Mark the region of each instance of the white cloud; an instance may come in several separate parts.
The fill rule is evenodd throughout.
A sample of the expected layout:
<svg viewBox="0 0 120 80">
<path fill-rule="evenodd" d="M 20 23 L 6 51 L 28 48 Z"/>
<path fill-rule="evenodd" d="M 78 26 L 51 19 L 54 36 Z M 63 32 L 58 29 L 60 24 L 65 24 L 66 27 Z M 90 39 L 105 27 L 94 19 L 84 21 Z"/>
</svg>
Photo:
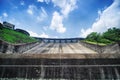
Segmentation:
<svg viewBox="0 0 120 80">
<path fill-rule="evenodd" d="M 41 8 L 43 15 L 47 16 L 47 14 L 44 8 L 42 6 Z"/>
<path fill-rule="evenodd" d="M 49 38 L 49 36 L 43 32 L 39 37 L 45 38 Z"/>
<path fill-rule="evenodd" d="M 37 19 L 39 23 L 40 22 L 44 20 L 44 19 L 48 17 L 48 15 L 44 8 L 42 7 L 41 6 L 41 11 L 39 15 L 38 17 L 37 15 Z"/>
<path fill-rule="evenodd" d="M 36 0 L 39 2 L 44 2 L 44 0 Z"/>
<path fill-rule="evenodd" d="M 37 6 L 33 5 L 29 5 L 27 11 L 27 13 L 31 15 L 32 19 L 34 19 L 38 22 L 40 22 L 44 20 L 48 17 L 48 15 L 46 11 L 43 7 L 38 8 Z"/>
<path fill-rule="evenodd" d="M 86 38 L 85 37 L 92 32 L 94 31 L 90 28 L 86 29 L 88 30 L 81 29 L 81 33 L 80 37 Z"/>
<path fill-rule="evenodd" d="M 51 0 L 43 0 L 48 4 L 50 1 Z"/>
<path fill-rule="evenodd" d="M 43 26 L 44 31 L 47 31 L 49 29 L 48 26 Z"/>
<path fill-rule="evenodd" d="M 22 2 L 21 0 L 20 5 L 24 6 L 25 4 L 23 0 Z"/>
<path fill-rule="evenodd" d="M 52 1 L 54 4 L 54 6 L 57 6 L 61 8 L 61 12 L 63 15 L 64 16 L 68 16 L 69 13 L 74 10 L 77 6 L 76 4 L 77 0 L 52 0 Z"/>
<path fill-rule="evenodd" d="M 32 31 L 28 31 L 30 34 L 30 36 L 35 37 L 40 37 L 45 38 L 49 38 L 49 36 L 43 32 L 42 34 L 38 34 Z"/>
<path fill-rule="evenodd" d="M 8 15 L 5 11 L 3 14 L 3 17 L 8 17 Z"/>
<path fill-rule="evenodd" d="M 2 23 L 2 16 L 0 16 L 0 23 Z"/>
<path fill-rule="evenodd" d="M 37 2 L 42 2 L 40 3 L 45 2 L 47 3 L 47 4 L 51 1 L 49 0 L 37 0 Z"/>
<path fill-rule="evenodd" d="M 99 15 L 95 22 L 93 23 L 92 27 L 89 28 L 85 30 L 86 29 L 81 29 L 81 35 L 79 36 L 84 37 L 85 37 L 92 32 L 103 32 L 107 30 L 109 28 L 116 27 L 120 27 L 120 16 L 119 18 L 120 14 L 120 6 L 119 8 L 120 4 L 120 0 L 114 0 L 114 3 L 113 1 L 112 5 L 109 6 L 109 7 L 102 11 L 99 10 L 98 13 Z"/>
<path fill-rule="evenodd" d="M 43 34 L 38 34 L 32 31 L 28 31 L 30 34 L 30 36 L 35 37 L 48 38 L 58 38 L 58 36 L 50 36 L 43 32 L 41 33 Z"/>
<path fill-rule="evenodd" d="M 33 15 L 35 10 L 37 9 L 35 5 L 29 5 L 27 11 L 28 14 Z"/>
<path fill-rule="evenodd" d="M 53 17 L 51 22 L 50 29 L 55 30 L 59 33 L 63 33 L 67 30 L 66 29 L 63 25 L 62 20 L 63 22 L 63 18 L 58 12 L 54 12 L 53 15 Z"/>
<path fill-rule="evenodd" d="M 77 6 L 76 5 L 77 0 L 52 0 L 52 3 L 53 1 L 55 8 L 56 6 L 60 8 L 60 13 L 56 11 L 53 13 L 53 16 L 51 21 L 50 28 L 51 30 L 55 30 L 59 33 L 65 33 L 66 32 L 66 28 L 64 27 L 63 22 L 64 18 L 66 18 L 69 14 L 70 12 L 74 10 Z"/>
</svg>

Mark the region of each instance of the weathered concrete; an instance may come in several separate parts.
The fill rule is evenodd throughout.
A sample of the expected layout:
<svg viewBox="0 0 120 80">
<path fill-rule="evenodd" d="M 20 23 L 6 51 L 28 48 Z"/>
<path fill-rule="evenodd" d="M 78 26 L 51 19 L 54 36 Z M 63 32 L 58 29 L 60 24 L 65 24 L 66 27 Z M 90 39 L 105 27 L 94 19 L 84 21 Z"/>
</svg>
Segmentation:
<svg viewBox="0 0 120 80">
<path fill-rule="evenodd" d="M 7 54 L 12 53 L 22 53 L 27 50 L 32 48 L 37 45 L 38 45 L 38 42 L 29 43 L 19 44 L 11 44 L 4 41 L 0 40 L 0 53 L 9 53 Z"/>
<path fill-rule="evenodd" d="M 91 55 L 91 53 L 94 54 L 98 53 L 88 48 L 85 48 L 87 47 L 80 45 L 82 44 L 76 43 L 40 43 L 39 45 L 23 53 L 25 53 L 40 54 L 42 53 L 47 54 L 45 53 L 54 54 L 59 54 L 57 53 L 65 54 L 67 53 L 72 54 L 76 54 L 74 53 L 78 54 L 76 53 L 81 54 L 83 53 L 86 54 L 90 53 Z"/>
<path fill-rule="evenodd" d="M 25 58 L 19 58 L 15 59 L 11 58 L 5 59 L 7 58 L 2 58 L 1 60 L 0 58 L 1 63 L 0 64 L 0 78 L 6 78 L 8 79 L 13 78 L 20 79 L 18 78 L 25 79 L 33 79 L 38 80 L 36 79 L 47 80 L 81 80 L 119 80 L 120 78 L 120 62 L 119 58 L 113 59 L 43 59 Z"/>
<path fill-rule="evenodd" d="M 81 44 L 99 53 L 113 53 L 120 54 L 120 48 L 119 44 L 116 43 L 105 46 L 102 46 L 88 43 L 84 42 L 80 42 L 80 44 Z"/>
<path fill-rule="evenodd" d="M 40 58 L 55 59 L 90 59 L 97 58 L 95 59 L 100 58 L 107 59 L 111 58 L 115 59 L 116 58 L 120 58 L 120 54 L 112 53 L 97 54 L 91 54 L 93 53 L 89 54 L 91 53 L 87 54 L 82 53 L 80 54 L 76 53 L 72 54 L 68 53 L 64 54 L 58 53 L 59 54 L 54 54 L 50 53 L 52 54 L 48 53 L 46 53 L 42 54 L 44 53 L 38 54 L 31 54 L 33 53 L 24 54 L 20 53 L 22 54 L 0 54 L 0 58 L 37 58 L 35 59 Z"/>
<path fill-rule="evenodd" d="M 120 78 L 120 54 L 113 49 L 115 49 L 119 48 L 117 44 L 111 45 L 104 47 L 95 45 L 91 45 L 84 43 L 42 43 L 25 52 L 25 54 L 0 54 L 0 79 L 6 79 L 4 80 L 15 79 L 22 79 L 49 80 L 119 80 Z M 27 47 L 26 46 L 22 47 L 24 45 L 18 46 L 20 45 L 13 46 L 15 52 L 19 52 L 23 53 L 24 49 L 22 49 Z M 4 52 L 11 52 L 13 49 L 9 49 L 7 50 L 8 47 L 7 44 L 2 44 L 5 46 L 0 46 Z M 91 51 L 95 52 L 93 50 L 94 50 L 97 51 L 99 52 L 97 53 L 92 53 Z M 109 51 L 113 50 L 113 52 L 112 53 Z M 54 54 L 55 51 L 58 54 Z M 27 48 L 28 50 L 29 48 L 29 47 Z M 92 50 L 91 50 L 89 49 L 94 49 Z M 72 52 L 73 54 L 70 53 Z M 106 53 L 109 52 L 111 53 Z"/>
</svg>

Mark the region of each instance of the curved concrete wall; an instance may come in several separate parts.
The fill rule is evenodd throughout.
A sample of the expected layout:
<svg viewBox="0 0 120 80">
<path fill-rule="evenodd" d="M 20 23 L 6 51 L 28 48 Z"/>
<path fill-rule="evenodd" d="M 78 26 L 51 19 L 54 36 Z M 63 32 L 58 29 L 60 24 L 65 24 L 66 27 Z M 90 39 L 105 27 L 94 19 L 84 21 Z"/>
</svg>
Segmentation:
<svg viewBox="0 0 120 80">
<path fill-rule="evenodd" d="M 120 48 L 119 44 L 115 43 L 116 44 L 111 44 L 106 46 L 102 46 L 93 44 L 91 44 L 84 42 L 80 42 L 81 44 L 99 53 L 120 53 Z"/>
<path fill-rule="evenodd" d="M 5 42 L 1 40 L 0 41 L 0 53 L 22 53 L 27 50 L 30 49 L 35 46 L 39 44 L 39 42 L 26 43 L 22 44 L 12 44 Z"/>
</svg>

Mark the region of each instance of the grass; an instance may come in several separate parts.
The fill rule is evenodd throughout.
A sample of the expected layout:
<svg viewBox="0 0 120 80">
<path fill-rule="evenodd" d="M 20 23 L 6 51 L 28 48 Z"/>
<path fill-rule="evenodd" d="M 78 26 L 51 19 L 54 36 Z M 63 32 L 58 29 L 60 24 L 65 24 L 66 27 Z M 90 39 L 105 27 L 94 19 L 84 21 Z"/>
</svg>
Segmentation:
<svg viewBox="0 0 120 80">
<path fill-rule="evenodd" d="M 82 41 L 90 44 L 93 44 L 103 46 L 109 45 L 104 43 L 99 43 L 86 40 Z"/>
<path fill-rule="evenodd" d="M 17 32 L 13 30 L 5 28 L 1 27 L 3 28 L 0 28 L 0 39 L 1 39 L 9 43 L 15 43 L 13 44 L 20 43 L 25 43 L 36 42 L 37 40 L 31 37 L 26 35 L 19 32 Z"/>
</svg>

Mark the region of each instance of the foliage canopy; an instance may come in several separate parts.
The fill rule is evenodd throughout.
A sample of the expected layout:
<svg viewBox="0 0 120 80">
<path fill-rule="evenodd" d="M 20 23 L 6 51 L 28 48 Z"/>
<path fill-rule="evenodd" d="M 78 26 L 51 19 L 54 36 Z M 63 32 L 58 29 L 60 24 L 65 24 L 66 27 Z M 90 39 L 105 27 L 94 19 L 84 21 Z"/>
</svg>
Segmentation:
<svg viewBox="0 0 120 80">
<path fill-rule="evenodd" d="M 100 43 L 110 44 L 116 42 L 120 42 L 120 29 L 118 28 L 114 28 L 116 27 L 108 29 L 106 32 L 99 34 L 101 33 L 94 32 L 90 33 L 86 38 L 87 41 L 95 42 Z"/>
</svg>

